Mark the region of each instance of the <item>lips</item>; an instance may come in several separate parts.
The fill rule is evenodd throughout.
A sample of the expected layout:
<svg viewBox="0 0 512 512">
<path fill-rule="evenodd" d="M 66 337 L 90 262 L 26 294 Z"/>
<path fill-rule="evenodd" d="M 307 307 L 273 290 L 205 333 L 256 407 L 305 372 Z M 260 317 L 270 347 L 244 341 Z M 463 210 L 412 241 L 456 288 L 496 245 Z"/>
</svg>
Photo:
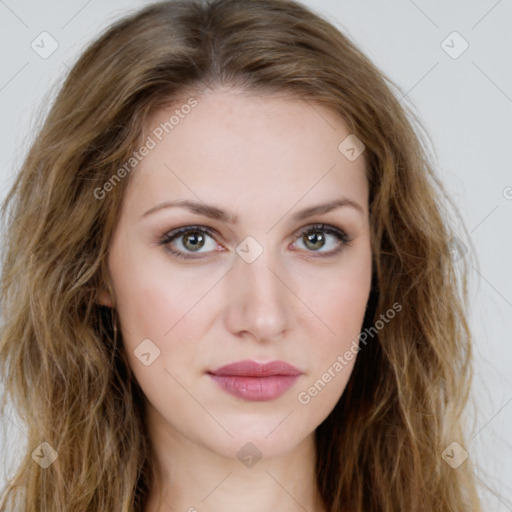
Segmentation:
<svg viewBox="0 0 512 512">
<path fill-rule="evenodd" d="M 225 392 L 242 399 L 252 401 L 266 401 L 275 399 L 284 394 L 293 385 L 303 372 L 297 368 L 283 361 L 274 361 L 263 364 L 247 360 L 237 362 L 225 365 L 207 373 Z"/>
<path fill-rule="evenodd" d="M 263 364 L 248 360 L 241 361 L 225 365 L 209 373 L 217 375 L 227 376 L 225 375 L 252 377 L 264 377 L 280 375 L 285 376 L 293 376 L 300 375 L 302 372 L 295 367 L 283 361 L 274 361 Z"/>
</svg>

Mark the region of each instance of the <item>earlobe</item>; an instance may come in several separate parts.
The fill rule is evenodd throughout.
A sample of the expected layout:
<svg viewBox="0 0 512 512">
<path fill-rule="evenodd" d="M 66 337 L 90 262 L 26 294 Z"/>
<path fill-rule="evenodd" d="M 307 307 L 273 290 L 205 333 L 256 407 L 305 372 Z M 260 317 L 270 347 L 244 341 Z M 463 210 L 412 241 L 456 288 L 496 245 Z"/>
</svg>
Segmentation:
<svg viewBox="0 0 512 512">
<path fill-rule="evenodd" d="M 100 304 L 109 307 L 113 308 L 113 305 L 110 293 L 105 289 L 101 289 L 97 294 L 96 301 Z"/>
</svg>

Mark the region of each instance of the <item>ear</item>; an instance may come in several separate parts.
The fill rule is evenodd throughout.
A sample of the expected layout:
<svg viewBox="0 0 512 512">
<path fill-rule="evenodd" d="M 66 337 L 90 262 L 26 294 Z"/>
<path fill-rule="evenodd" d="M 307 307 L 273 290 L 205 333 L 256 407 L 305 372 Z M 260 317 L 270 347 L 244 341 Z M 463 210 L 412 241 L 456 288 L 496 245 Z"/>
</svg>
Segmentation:
<svg viewBox="0 0 512 512">
<path fill-rule="evenodd" d="M 109 292 L 106 288 L 104 288 L 97 292 L 96 301 L 100 304 L 111 308 L 113 307 L 113 303 L 112 298 Z"/>
</svg>

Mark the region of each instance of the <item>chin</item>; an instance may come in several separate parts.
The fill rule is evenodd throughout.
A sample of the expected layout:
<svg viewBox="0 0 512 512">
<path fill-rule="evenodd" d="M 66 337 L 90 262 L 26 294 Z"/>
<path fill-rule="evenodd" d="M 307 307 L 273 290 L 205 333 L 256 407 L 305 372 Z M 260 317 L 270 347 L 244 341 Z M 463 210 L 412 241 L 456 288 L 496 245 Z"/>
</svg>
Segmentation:
<svg viewBox="0 0 512 512">
<path fill-rule="evenodd" d="M 203 443 L 211 450 L 227 458 L 242 458 L 246 455 L 250 455 L 268 458 L 282 455 L 293 450 L 311 434 L 314 433 L 314 429 L 305 429 L 304 426 L 285 424 L 293 417 L 293 413 L 289 415 L 289 418 L 285 419 L 289 413 L 284 413 L 278 422 L 273 418 L 266 421 L 258 421 L 246 415 L 246 421 L 238 421 L 238 424 L 232 424 L 228 430 L 231 436 L 224 431 L 214 437 L 203 438 Z"/>
</svg>

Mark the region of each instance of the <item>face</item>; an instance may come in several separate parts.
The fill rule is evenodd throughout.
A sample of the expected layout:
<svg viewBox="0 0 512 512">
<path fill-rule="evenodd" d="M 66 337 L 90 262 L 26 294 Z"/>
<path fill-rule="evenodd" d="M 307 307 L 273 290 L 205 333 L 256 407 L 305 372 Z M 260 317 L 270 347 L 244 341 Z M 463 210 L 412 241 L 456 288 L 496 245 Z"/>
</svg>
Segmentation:
<svg viewBox="0 0 512 512">
<path fill-rule="evenodd" d="M 343 392 L 356 359 L 339 358 L 357 344 L 371 285 L 371 253 L 368 210 L 368 187 L 363 154 L 351 161 L 337 148 L 350 133 L 337 113 L 321 106 L 277 96 L 254 97 L 235 90 L 218 89 L 197 97 L 195 108 L 184 108 L 178 122 L 166 133 L 161 127 L 181 105 L 159 112 L 150 120 L 148 133 L 155 144 L 132 172 L 110 248 L 108 265 L 113 287 L 113 296 L 102 290 L 98 302 L 116 308 L 129 364 L 148 401 L 149 416 L 168 436 L 194 443 L 231 459 L 250 440 L 266 457 L 288 452 L 309 436 L 330 413 Z M 309 208 L 339 202 L 338 207 L 306 215 Z M 246 363 L 222 370 L 222 366 L 242 361 Z M 178 201 L 200 206 L 169 206 Z"/>
</svg>

